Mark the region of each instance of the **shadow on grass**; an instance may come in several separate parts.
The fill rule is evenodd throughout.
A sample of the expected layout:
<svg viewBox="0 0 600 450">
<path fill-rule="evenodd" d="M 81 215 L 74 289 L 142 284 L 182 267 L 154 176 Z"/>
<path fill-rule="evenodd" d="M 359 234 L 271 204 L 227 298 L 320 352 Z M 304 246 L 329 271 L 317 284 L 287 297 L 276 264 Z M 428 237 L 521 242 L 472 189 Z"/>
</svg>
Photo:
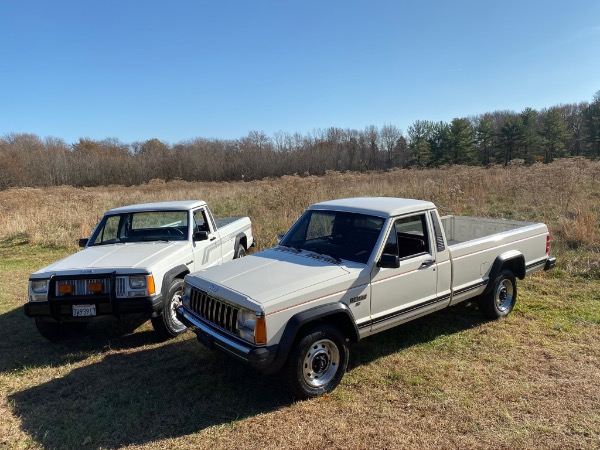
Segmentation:
<svg viewBox="0 0 600 450">
<path fill-rule="evenodd" d="M 163 439 L 196 433 L 210 426 L 226 424 L 288 405 L 289 401 L 273 378 L 264 376 L 220 354 L 206 350 L 193 339 L 181 339 L 153 348 L 124 353 L 110 353 L 99 362 L 73 370 L 65 376 L 11 395 L 9 399 L 13 405 L 14 413 L 20 417 L 22 429 L 45 448 L 78 448 L 85 444 L 87 448 L 109 448 L 132 444 L 141 445 Z"/>
<path fill-rule="evenodd" d="M 147 320 L 143 318 L 136 318 L 119 321 L 115 319 L 90 324 L 84 332 L 59 342 L 52 343 L 41 336 L 37 331 L 34 320 L 25 315 L 23 309 L 20 307 L 0 315 L 0 373 L 16 371 L 47 366 L 59 366 L 80 361 L 94 354 L 110 349 L 131 349 L 158 342 L 155 334 L 151 331 L 132 332 Z"/>
<path fill-rule="evenodd" d="M 476 306 L 469 303 L 461 303 L 390 329 L 363 340 L 351 347 L 348 371 L 360 365 L 369 363 L 382 357 L 412 346 L 432 341 L 441 336 L 457 333 L 477 326 L 485 322 Z"/>
<path fill-rule="evenodd" d="M 193 434 L 212 426 L 233 424 L 237 421 L 290 405 L 291 399 L 278 376 L 265 376 L 217 352 L 210 352 L 192 338 L 181 338 L 152 348 L 108 353 L 101 361 L 74 370 L 65 376 L 11 395 L 14 413 L 20 417 L 23 430 L 44 447 L 79 447 L 85 444 L 87 448 L 115 447 L 134 444 L 142 445 L 159 440 Z M 351 347 L 351 370 L 358 366 L 417 344 L 431 341 L 442 335 L 453 334 L 483 323 L 476 308 L 459 305 L 378 334 Z M 116 346 L 125 350 L 128 339 L 147 339 L 146 334 L 139 332 L 115 341 Z M 61 364 L 60 357 L 52 363 Z"/>
</svg>

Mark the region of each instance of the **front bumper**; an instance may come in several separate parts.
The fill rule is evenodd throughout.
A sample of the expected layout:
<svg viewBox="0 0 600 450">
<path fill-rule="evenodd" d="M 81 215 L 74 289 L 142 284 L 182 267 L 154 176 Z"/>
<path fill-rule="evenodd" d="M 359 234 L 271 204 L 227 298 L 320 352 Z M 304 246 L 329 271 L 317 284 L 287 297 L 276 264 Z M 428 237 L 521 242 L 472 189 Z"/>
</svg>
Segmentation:
<svg viewBox="0 0 600 450">
<path fill-rule="evenodd" d="M 162 295 L 148 297 L 113 299 L 103 296 L 68 297 L 40 302 L 29 302 L 24 305 L 24 313 L 29 317 L 34 317 L 43 318 L 60 322 L 83 322 L 92 321 L 98 318 L 110 316 L 119 318 L 123 315 L 136 314 L 143 313 L 152 316 L 158 314 L 162 311 Z M 73 317 L 73 305 L 95 305 L 96 309 L 96 316 Z"/>
<path fill-rule="evenodd" d="M 268 373 L 272 372 L 274 362 L 278 346 L 258 347 L 251 344 L 236 337 L 226 334 L 202 319 L 182 306 L 180 306 L 176 311 L 177 318 L 196 333 L 198 341 L 211 350 L 216 349 L 221 351 L 239 360 L 264 373 Z"/>
</svg>

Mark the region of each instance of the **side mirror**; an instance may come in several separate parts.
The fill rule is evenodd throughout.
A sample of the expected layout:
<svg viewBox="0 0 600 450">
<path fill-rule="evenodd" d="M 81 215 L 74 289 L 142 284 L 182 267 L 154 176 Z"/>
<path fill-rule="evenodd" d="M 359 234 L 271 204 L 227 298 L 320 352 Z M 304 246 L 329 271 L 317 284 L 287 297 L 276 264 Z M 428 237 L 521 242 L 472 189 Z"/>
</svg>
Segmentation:
<svg viewBox="0 0 600 450">
<path fill-rule="evenodd" d="M 281 233 L 277 235 L 277 243 L 279 244 L 285 235 L 285 233 Z"/>
<path fill-rule="evenodd" d="M 78 245 L 80 248 L 84 248 L 87 244 L 89 241 L 89 239 L 87 238 L 80 238 L 78 242 Z"/>
<path fill-rule="evenodd" d="M 383 253 L 381 257 L 378 263 L 377 262 L 378 267 L 387 268 L 399 268 L 400 264 L 398 255 L 387 254 Z"/>
<path fill-rule="evenodd" d="M 196 241 L 200 241 L 207 240 L 208 238 L 208 232 L 206 231 L 196 231 L 193 236 L 193 240 Z"/>
</svg>

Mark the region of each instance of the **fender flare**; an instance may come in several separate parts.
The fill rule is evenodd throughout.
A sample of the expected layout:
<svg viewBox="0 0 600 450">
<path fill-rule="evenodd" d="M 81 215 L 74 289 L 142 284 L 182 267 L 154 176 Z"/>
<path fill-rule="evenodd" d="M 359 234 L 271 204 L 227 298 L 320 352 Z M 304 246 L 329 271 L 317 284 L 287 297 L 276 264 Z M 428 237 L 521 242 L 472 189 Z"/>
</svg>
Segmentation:
<svg viewBox="0 0 600 450">
<path fill-rule="evenodd" d="M 247 241 L 247 237 L 244 232 L 241 232 L 236 235 L 234 247 L 234 252 L 236 252 L 238 247 L 238 246 L 242 240 L 242 239 L 246 239 L 246 243 Z M 248 250 L 247 245 L 245 247 L 246 250 Z"/>
<path fill-rule="evenodd" d="M 164 307 L 164 303 L 169 289 L 171 284 L 175 278 L 178 278 L 178 275 L 183 274 L 184 276 L 190 273 L 189 268 L 185 265 L 181 264 L 173 268 L 166 272 L 163 278 L 161 286 L 162 306 L 159 311 L 153 313 L 153 317 L 161 314 Z"/>
<path fill-rule="evenodd" d="M 525 275 L 525 257 L 519 250 L 511 250 L 500 255 L 495 259 L 490 271 L 487 285 L 484 294 L 489 292 L 494 287 L 494 282 L 503 268 L 507 267 L 508 265 L 515 276 L 520 279 L 524 279 Z"/>
<path fill-rule="evenodd" d="M 289 319 L 278 345 L 277 353 L 272 366 L 272 371 L 276 371 L 282 368 L 301 328 L 313 322 L 333 320 L 342 328 L 342 331 L 351 342 L 356 342 L 360 339 L 357 325 L 349 306 L 341 302 L 336 302 L 319 306 L 297 313 Z"/>
</svg>

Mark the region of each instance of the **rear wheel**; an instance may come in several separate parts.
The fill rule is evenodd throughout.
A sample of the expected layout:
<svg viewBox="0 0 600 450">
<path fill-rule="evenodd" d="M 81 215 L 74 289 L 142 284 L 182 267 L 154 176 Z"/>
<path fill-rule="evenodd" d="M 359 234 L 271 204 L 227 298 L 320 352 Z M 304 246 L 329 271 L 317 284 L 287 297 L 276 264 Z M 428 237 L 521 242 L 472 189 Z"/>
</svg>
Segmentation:
<svg viewBox="0 0 600 450">
<path fill-rule="evenodd" d="M 175 310 L 181 305 L 181 298 L 183 294 L 183 289 L 184 283 L 182 279 L 174 279 L 168 291 L 163 310 L 160 315 L 151 319 L 152 324 L 155 331 L 162 339 L 168 339 L 176 336 L 186 331 L 186 326 L 176 318 Z"/>
<path fill-rule="evenodd" d="M 501 271 L 495 280 L 494 285 L 490 291 L 482 296 L 479 300 L 479 307 L 484 317 L 494 320 L 508 315 L 513 309 L 517 299 L 517 285 L 515 276 L 511 271 L 506 269 Z"/>
<path fill-rule="evenodd" d="M 239 243 L 237 247 L 234 255 L 234 259 L 241 258 L 246 256 L 246 250 L 243 244 Z"/>
<path fill-rule="evenodd" d="M 295 397 L 301 399 L 313 398 L 333 391 L 340 382 L 347 368 L 349 352 L 346 339 L 338 329 L 330 325 L 324 324 L 319 324 L 307 330 L 299 337 L 291 351 L 287 362 L 285 373 L 288 383 Z"/>
</svg>

